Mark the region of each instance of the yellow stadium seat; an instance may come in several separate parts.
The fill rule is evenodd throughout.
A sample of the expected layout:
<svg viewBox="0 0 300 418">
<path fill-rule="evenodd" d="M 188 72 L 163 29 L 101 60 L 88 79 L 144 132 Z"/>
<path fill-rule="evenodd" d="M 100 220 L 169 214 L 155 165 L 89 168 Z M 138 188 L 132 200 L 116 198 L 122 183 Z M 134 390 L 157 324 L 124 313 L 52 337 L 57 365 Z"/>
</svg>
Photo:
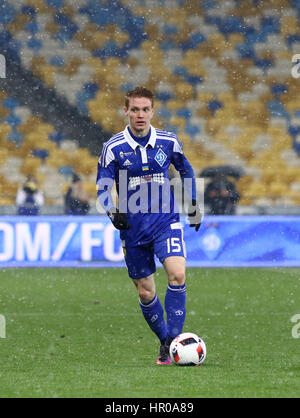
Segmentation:
<svg viewBox="0 0 300 418">
<path fill-rule="evenodd" d="M 274 198 L 280 197 L 284 197 L 286 194 L 287 188 L 285 184 L 278 182 L 274 182 L 270 184 L 268 188 L 268 193 L 270 197 L 276 197 Z"/>
<path fill-rule="evenodd" d="M 40 158 L 28 157 L 26 158 L 25 158 L 21 167 L 20 168 L 21 173 L 27 176 L 33 174 L 31 175 L 36 175 L 37 173 L 37 171 L 41 164 Z"/>
<path fill-rule="evenodd" d="M 83 185 L 83 187 L 85 191 L 89 196 L 90 197 L 95 197 L 97 193 L 96 188 L 96 183 L 94 182 L 84 182 Z"/>
<path fill-rule="evenodd" d="M 253 182 L 248 188 L 244 190 L 244 197 L 247 198 L 257 198 L 264 197 L 268 196 L 268 193 L 266 185 L 262 183 Z"/>
<path fill-rule="evenodd" d="M 295 34 L 299 32 L 299 25 L 298 20 L 296 16 L 283 16 L 281 19 L 281 34 L 286 37 L 286 36 Z"/>
<path fill-rule="evenodd" d="M 4 147 L 0 147 L 0 166 L 2 166 L 5 162 L 9 154 L 8 149 Z"/>
<path fill-rule="evenodd" d="M 0 206 L 9 206 L 14 204 L 15 203 L 15 199 L 14 198 L 4 197 L 0 197 Z"/>
<path fill-rule="evenodd" d="M 8 135 L 12 130 L 12 127 L 6 123 L 0 123 L 0 142 L 2 142 L 6 140 Z"/>
</svg>

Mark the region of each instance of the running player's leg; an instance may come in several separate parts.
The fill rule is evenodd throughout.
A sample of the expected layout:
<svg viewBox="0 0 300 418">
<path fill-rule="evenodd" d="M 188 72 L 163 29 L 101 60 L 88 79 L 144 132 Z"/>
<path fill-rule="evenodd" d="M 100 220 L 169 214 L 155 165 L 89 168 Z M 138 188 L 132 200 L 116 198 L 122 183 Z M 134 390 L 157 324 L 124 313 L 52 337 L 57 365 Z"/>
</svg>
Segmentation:
<svg viewBox="0 0 300 418">
<path fill-rule="evenodd" d="M 143 315 L 151 330 L 156 334 L 160 341 L 160 350 L 159 355 L 157 360 L 157 364 L 170 364 L 171 360 L 169 354 L 169 350 L 166 345 L 167 331 L 166 325 L 164 317 L 164 310 L 158 297 L 156 293 L 155 286 L 154 277 L 152 273 L 151 275 L 145 278 L 137 279 L 132 279 L 135 285 L 139 296 L 139 302 Z"/>
<path fill-rule="evenodd" d="M 132 279 L 136 287 L 139 299 L 139 304 L 144 317 L 150 328 L 157 336 L 162 344 L 164 343 L 167 333 L 163 307 L 156 293 L 156 290 L 154 278 L 154 273 L 156 269 L 154 258 L 153 249 L 151 246 L 140 246 L 134 247 L 126 248 L 125 255 L 125 259 L 128 270 L 129 277 Z"/>
<path fill-rule="evenodd" d="M 186 295 L 185 272 L 185 257 L 172 256 L 167 258 L 166 258 L 163 264 L 168 278 L 168 284 L 165 297 L 165 308 L 167 316 L 167 331 L 168 337 L 166 343 L 168 346 L 173 339 L 183 331 L 186 313 Z"/>
<path fill-rule="evenodd" d="M 167 335 L 166 345 L 170 345 L 171 341 L 179 334 L 182 332 L 184 324 L 186 312 L 185 304 L 186 300 L 185 269 L 185 260 L 186 254 L 182 228 L 180 223 L 170 224 L 170 229 L 163 234 L 161 236 L 155 243 L 155 252 L 159 259 L 163 265 L 167 275 L 168 280 L 168 284 L 165 297 L 165 309 L 167 316 Z"/>
</svg>

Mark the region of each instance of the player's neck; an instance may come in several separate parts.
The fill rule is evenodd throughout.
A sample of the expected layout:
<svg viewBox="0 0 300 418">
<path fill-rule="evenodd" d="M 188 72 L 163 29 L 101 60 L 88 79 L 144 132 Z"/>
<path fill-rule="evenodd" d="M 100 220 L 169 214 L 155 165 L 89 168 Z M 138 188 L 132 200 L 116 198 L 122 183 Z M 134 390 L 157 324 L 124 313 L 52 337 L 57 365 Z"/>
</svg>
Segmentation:
<svg viewBox="0 0 300 418">
<path fill-rule="evenodd" d="M 141 131 L 137 131 L 133 128 L 130 126 L 129 125 L 130 132 L 133 137 L 140 138 L 140 139 L 144 138 L 148 136 L 150 132 L 150 128 L 146 130 Z"/>
</svg>

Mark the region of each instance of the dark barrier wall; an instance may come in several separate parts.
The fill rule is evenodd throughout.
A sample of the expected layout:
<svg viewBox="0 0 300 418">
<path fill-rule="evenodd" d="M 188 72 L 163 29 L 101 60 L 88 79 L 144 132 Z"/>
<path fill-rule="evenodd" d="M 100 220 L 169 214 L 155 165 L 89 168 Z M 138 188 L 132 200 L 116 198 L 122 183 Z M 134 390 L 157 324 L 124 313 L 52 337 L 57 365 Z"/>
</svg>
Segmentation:
<svg viewBox="0 0 300 418">
<path fill-rule="evenodd" d="M 118 233 L 114 228 L 107 217 L 101 216 L 72 217 L 62 216 L 50 216 L 28 217 L 5 216 L 0 218 L 0 267 L 29 266 L 80 267 L 103 267 L 124 266 L 123 252 Z M 300 266 L 300 217 L 288 216 L 226 216 L 214 217 L 206 216 L 198 233 L 188 226 L 185 216 L 181 219 L 183 226 L 187 252 L 187 267 L 223 267 L 227 266 L 238 267 L 261 267 Z"/>
</svg>

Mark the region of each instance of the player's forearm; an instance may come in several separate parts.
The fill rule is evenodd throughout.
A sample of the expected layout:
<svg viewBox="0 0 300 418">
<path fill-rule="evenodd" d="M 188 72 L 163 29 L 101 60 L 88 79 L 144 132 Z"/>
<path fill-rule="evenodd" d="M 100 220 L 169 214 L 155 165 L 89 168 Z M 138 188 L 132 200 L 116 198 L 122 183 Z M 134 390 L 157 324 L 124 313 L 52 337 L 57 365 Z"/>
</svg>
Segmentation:
<svg viewBox="0 0 300 418">
<path fill-rule="evenodd" d="M 180 172 L 180 176 L 183 184 L 184 191 L 190 201 L 196 201 L 197 199 L 196 186 L 196 181 L 195 179 L 194 172 L 191 166 L 189 166 L 191 167 L 187 170 Z"/>
<path fill-rule="evenodd" d="M 107 214 L 109 214 L 109 212 L 114 206 L 113 200 L 111 192 L 111 187 L 110 189 L 107 185 L 103 187 L 102 188 L 100 184 L 98 187 L 97 195 L 98 201 Z"/>
</svg>

